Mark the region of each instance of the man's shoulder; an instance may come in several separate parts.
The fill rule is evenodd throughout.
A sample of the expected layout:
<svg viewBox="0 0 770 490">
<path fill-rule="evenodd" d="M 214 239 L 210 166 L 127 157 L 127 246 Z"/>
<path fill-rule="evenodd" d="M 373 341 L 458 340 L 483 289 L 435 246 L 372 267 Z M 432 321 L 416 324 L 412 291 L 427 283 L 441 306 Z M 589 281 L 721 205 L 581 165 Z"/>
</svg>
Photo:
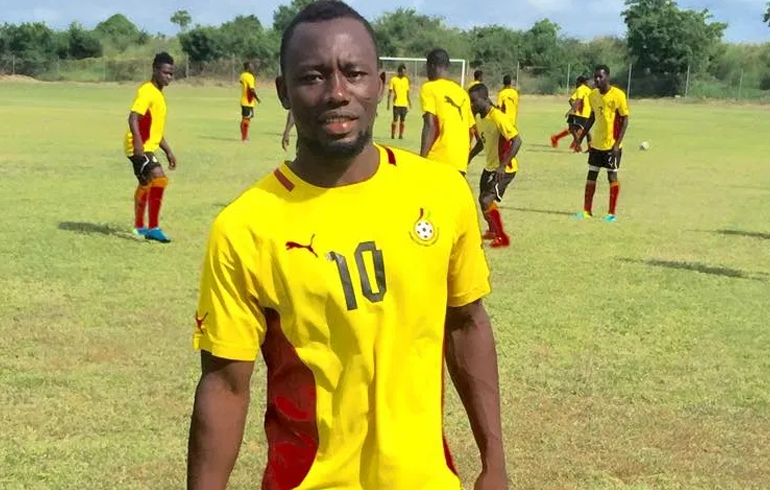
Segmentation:
<svg viewBox="0 0 770 490">
<path fill-rule="evenodd" d="M 255 216 L 264 221 L 268 221 L 263 218 L 271 216 L 271 211 L 275 211 L 282 203 L 282 190 L 291 191 L 284 184 L 283 188 L 279 175 L 281 170 L 280 167 L 261 177 L 254 182 L 221 210 L 216 219 L 217 223 L 226 227 L 248 225 L 255 222 Z M 284 178 L 285 182 L 289 181 Z"/>
<path fill-rule="evenodd" d="M 403 178 L 407 179 L 412 182 L 430 182 L 438 185 L 442 188 L 446 190 L 446 186 L 451 186 L 462 185 L 466 183 L 465 179 L 455 167 L 442 162 L 425 158 L 408 150 L 387 146 L 382 146 L 388 151 L 392 153 L 395 167 L 397 171 L 403 173 Z"/>
</svg>

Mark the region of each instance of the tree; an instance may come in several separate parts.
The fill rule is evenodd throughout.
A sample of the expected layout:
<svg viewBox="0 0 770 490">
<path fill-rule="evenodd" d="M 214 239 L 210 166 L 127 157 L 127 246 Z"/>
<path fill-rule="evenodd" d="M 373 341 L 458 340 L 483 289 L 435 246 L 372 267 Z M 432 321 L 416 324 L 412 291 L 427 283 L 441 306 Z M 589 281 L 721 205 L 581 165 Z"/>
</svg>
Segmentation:
<svg viewBox="0 0 770 490">
<path fill-rule="evenodd" d="M 218 29 L 213 27 L 204 27 L 199 26 L 179 36 L 179 40 L 183 50 L 189 57 L 190 61 L 195 62 L 205 62 L 214 61 L 223 58 L 226 52 L 222 36 Z"/>
<path fill-rule="evenodd" d="M 140 44 L 145 44 L 149 39 L 149 34 L 139 30 L 135 24 L 122 14 L 115 14 L 99 24 L 94 28 L 94 32 L 102 42 L 111 46 L 121 52 L 125 51 L 130 46 Z"/>
<path fill-rule="evenodd" d="M 86 30 L 79 23 L 73 22 L 69 27 L 67 31 L 67 54 L 70 59 L 79 59 L 94 58 L 102 56 L 103 52 L 103 48 L 100 40 L 94 32 Z"/>
<path fill-rule="evenodd" d="M 274 11 L 273 18 L 273 29 L 279 33 L 282 33 L 296 15 L 307 6 L 315 2 L 317 0 L 291 0 L 290 5 L 281 5 Z"/>
<path fill-rule="evenodd" d="M 173 24 L 178 25 L 182 33 L 186 32 L 188 27 L 192 22 L 192 18 L 187 10 L 178 10 L 171 16 L 170 20 Z"/>
<path fill-rule="evenodd" d="M 376 19 L 373 25 L 377 41 L 381 54 L 388 56 L 423 57 L 427 55 L 430 50 L 440 46 L 447 50 L 452 58 L 467 58 L 472 50 L 468 47 L 467 36 L 458 29 L 446 27 L 442 18 L 420 14 L 413 8 L 400 8 L 394 11 L 385 14 Z"/>
<path fill-rule="evenodd" d="M 766 6 L 766 10 L 763 16 L 763 22 L 769 24 L 770 26 L 770 2 L 768 2 Z"/>
</svg>

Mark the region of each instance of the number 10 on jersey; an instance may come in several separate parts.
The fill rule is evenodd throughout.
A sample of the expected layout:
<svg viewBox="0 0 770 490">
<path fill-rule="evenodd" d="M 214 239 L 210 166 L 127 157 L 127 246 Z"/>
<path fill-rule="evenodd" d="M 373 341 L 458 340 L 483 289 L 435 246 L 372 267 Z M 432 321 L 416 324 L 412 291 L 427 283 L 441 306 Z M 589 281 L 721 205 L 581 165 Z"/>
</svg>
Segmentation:
<svg viewBox="0 0 770 490">
<path fill-rule="evenodd" d="M 383 255 L 382 251 L 377 249 L 373 241 L 359 243 L 354 255 L 356 265 L 360 278 L 361 294 L 372 303 L 382 302 L 387 289 L 385 276 Z M 330 252 L 326 258 L 336 263 L 342 285 L 348 311 L 356 310 L 358 306 L 356 295 L 346 257 L 336 252 Z M 376 292 L 373 288 L 370 274 L 366 267 L 365 256 L 368 252 L 371 256 L 374 270 L 373 275 L 376 285 Z"/>
</svg>

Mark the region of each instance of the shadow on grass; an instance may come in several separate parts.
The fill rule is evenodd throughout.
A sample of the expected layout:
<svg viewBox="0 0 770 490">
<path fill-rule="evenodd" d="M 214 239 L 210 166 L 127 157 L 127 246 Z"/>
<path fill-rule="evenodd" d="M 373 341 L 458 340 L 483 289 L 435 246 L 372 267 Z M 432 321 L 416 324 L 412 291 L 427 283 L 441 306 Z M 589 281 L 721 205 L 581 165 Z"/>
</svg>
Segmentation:
<svg viewBox="0 0 770 490">
<path fill-rule="evenodd" d="M 122 239 L 134 241 L 140 240 L 133 233 L 122 228 L 116 227 L 106 224 L 99 224 L 83 222 L 62 222 L 57 226 L 60 230 L 73 232 L 78 234 L 89 235 L 100 235 L 111 236 Z"/>
<path fill-rule="evenodd" d="M 718 230 L 713 233 L 715 233 L 727 236 L 737 236 L 770 240 L 770 233 L 752 232 L 748 231 L 736 230 Z"/>
<path fill-rule="evenodd" d="M 560 211 L 554 210 L 547 210 L 524 208 L 514 207 L 510 208 L 517 211 L 533 213 L 554 215 L 565 216 L 571 216 L 575 214 L 575 212 Z"/>
<path fill-rule="evenodd" d="M 238 137 L 222 137 L 206 135 L 199 135 L 199 138 L 208 140 L 219 141 L 236 142 L 240 142 L 242 138 Z"/>
<path fill-rule="evenodd" d="M 653 267 L 657 267 L 678 270 L 685 270 L 710 275 L 766 282 L 770 276 L 766 273 L 754 273 L 737 269 L 722 267 L 717 267 L 695 262 L 656 260 L 644 260 L 625 258 L 618 259 L 624 262 L 642 264 Z"/>
<path fill-rule="evenodd" d="M 564 150 L 551 147 L 553 146 L 542 144 L 528 144 L 521 150 L 526 150 L 527 152 L 540 153 L 555 153 L 568 155 L 571 152 Z"/>
</svg>

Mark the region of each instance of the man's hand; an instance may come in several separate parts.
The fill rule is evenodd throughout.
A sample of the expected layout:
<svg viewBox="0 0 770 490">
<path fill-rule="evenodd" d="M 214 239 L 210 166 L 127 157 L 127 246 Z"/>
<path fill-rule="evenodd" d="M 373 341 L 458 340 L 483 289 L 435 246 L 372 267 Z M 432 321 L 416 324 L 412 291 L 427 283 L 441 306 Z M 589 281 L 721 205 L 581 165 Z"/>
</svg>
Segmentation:
<svg viewBox="0 0 770 490">
<path fill-rule="evenodd" d="M 496 169 L 495 176 L 495 181 L 499 183 L 503 181 L 505 177 L 506 172 L 506 168 L 505 165 L 501 165 Z"/>
<path fill-rule="evenodd" d="M 169 164 L 168 168 L 170 169 L 168 170 L 173 170 L 175 169 L 177 165 L 177 161 L 175 155 L 171 152 L 167 152 L 166 154 Z"/>
<path fill-rule="evenodd" d="M 611 160 L 610 164 L 611 164 L 613 168 L 617 168 L 617 162 L 619 158 L 620 154 L 620 149 L 618 144 L 616 143 L 613 147 L 611 151 Z"/>
<path fill-rule="evenodd" d="M 290 144 L 290 137 L 288 132 L 284 132 L 282 138 L 281 144 L 284 151 L 288 151 L 287 150 Z"/>
<path fill-rule="evenodd" d="M 489 470 L 484 470 L 477 479 L 474 486 L 474 490 L 508 490 L 507 474 L 504 470 L 493 471 Z"/>
<path fill-rule="evenodd" d="M 133 148 L 133 152 L 134 156 L 142 158 L 146 157 L 145 156 L 143 145 L 140 141 L 138 145 L 135 141 Z"/>
</svg>

